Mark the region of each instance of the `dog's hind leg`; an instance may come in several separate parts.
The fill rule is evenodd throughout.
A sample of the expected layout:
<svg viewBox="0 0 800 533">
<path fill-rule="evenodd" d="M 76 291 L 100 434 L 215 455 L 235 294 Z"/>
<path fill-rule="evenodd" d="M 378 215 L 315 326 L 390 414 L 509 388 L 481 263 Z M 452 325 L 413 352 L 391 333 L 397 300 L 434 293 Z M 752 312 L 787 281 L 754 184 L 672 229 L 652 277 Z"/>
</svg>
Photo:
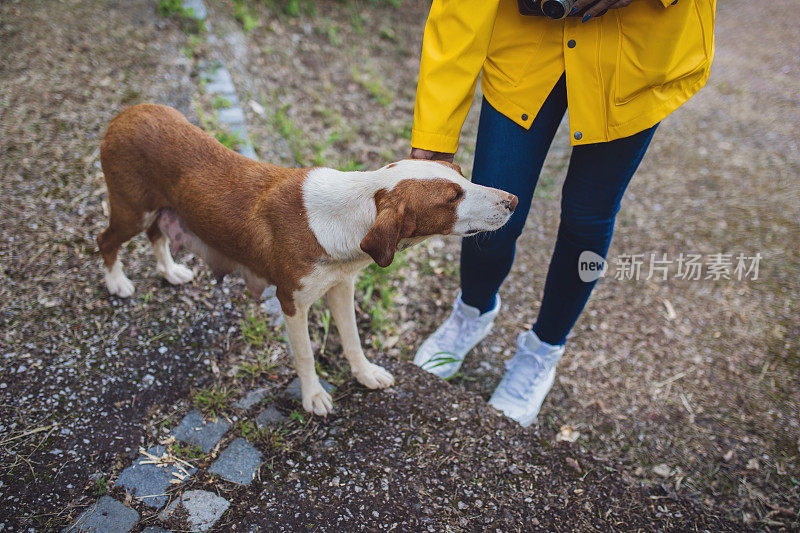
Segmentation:
<svg viewBox="0 0 800 533">
<path fill-rule="evenodd" d="M 189 282 L 193 279 L 193 271 L 182 265 L 175 263 L 170 252 L 170 243 L 168 238 L 160 228 L 158 218 L 164 214 L 160 213 L 150 225 L 147 231 L 147 236 L 151 243 L 157 264 L 157 270 L 170 284 L 177 285 Z"/>
<path fill-rule="evenodd" d="M 324 417 L 333 410 L 331 397 L 322 386 L 316 373 L 314 359 L 308 331 L 308 308 L 298 306 L 292 316 L 284 315 L 290 344 L 295 366 L 301 386 L 302 398 L 302 403 L 305 410 Z"/>
<path fill-rule="evenodd" d="M 393 376 L 383 368 L 370 362 L 364 354 L 359 337 L 355 316 L 354 301 L 354 279 L 349 279 L 341 282 L 329 289 L 327 293 L 328 304 L 340 335 L 344 354 L 350 365 L 352 373 L 361 384 L 369 388 L 383 388 L 391 386 L 394 382 Z"/>
<path fill-rule="evenodd" d="M 98 235 L 97 241 L 104 263 L 105 283 L 110 293 L 123 298 L 130 297 L 134 292 L 134 286 L 123 270 L 119 257 L 119 250 L 122 245 L 141 231 L 142 227 L 143 214 L 137 213 L 122 202 L 117 201 L 109 194 L 110 214 L 109 227 Z"/>
</svg>

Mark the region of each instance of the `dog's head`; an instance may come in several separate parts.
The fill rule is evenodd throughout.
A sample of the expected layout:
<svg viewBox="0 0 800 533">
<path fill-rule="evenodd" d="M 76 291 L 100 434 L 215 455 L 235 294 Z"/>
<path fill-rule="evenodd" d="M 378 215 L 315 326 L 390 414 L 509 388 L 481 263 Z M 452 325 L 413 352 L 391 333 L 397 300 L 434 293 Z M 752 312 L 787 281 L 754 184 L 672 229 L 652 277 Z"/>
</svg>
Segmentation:
<svg viewBox="0 0 800 533">
<path fill-rule="evenodd" d="M 405 160 L 385 166 L 382 170 L 393 187 L 380 189 L 375 194 L 376 220 L 360 244 L 361 249 L 372 257 L 379 266 L 386 267 L 391 263 L 402 240 L 449 234 L 464 236 L 484 231 L 496 230 L 506 223 L 516 207 L 518 200 L 516 196 L 497 189 L 477 185 L 464 178 L 458 166 L 443 162 L 416 160 Z"/>
</svg>

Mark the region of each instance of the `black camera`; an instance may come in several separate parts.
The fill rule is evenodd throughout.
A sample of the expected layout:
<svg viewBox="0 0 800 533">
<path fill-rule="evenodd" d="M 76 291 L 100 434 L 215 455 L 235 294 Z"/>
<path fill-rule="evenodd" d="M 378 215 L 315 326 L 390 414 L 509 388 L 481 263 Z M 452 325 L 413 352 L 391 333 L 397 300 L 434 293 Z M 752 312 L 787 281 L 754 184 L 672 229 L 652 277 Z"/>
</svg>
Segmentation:
<svg viewBox="0 0 800 533">
<path fill-rule="evenodd" d="M 597 0 L 576 13 L 570 13 L 578 0 L 517 0 L 519 10 L 522 15 L 541 16 L 546 16 L 552 19 L 562 19 L 568 16 L 583 16 L 587 10 L 600 0 Z"/>
</svg>

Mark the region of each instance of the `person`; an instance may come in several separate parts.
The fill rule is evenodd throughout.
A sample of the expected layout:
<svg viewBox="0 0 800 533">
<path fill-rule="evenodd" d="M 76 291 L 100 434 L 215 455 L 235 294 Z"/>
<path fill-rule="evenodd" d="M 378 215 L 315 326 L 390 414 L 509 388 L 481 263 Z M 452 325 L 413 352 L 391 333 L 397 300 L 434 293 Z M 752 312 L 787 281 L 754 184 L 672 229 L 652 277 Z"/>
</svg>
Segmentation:
<svg viewBox="0 0 800 533">
<path fill-rule="evenodd" d="M 554 380 L 556 364 L 564 353 L 567 337 L 585 305 L 596 282 L 580 280 L 577 260 L 583 251 L 591 251 L 605 259 L 623 194 L 650 144 L 659 122 L 694 95 L 707 81 L 714 50 L 715 0 L 576 0 L 574 15 L 561 20 L 521 15 L 516 0 L 433 0 L 425 27 L 411 141 L 411 157 L 453 161 L 464 120 L 470 108 L 479 75 L 483 94 L 473 169 L 473 182 L 514 193 L 520 202 L 508 224 L 494 233 L 463 238 L 460 258 L 461 290 L 447 319 L 420 347 L 413 362 L 444 379 L 456 374 L 468 352 L 489 333 L 502 305 L 497 291 L 513 265 L 517 237 L 522 233 L 545 156 L 567 109 L 572 152 L 562 191 L 560 224 L 545 283 L 538 316 L 532 329 L 518 335 L 515 355 L 506 364 L 507 370 L 489 403 L 525 427 L 533 423 Z"/>
</svg>

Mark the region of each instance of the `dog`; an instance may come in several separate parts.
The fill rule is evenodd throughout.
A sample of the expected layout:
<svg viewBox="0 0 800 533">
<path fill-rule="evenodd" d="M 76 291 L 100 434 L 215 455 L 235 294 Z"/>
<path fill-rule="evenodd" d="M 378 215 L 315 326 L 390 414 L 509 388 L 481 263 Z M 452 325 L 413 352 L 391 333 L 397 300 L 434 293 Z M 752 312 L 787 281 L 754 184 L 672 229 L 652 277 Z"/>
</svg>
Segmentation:
<svg viewBox="0 0 800 533">
<path fill-rule="evenodd" d="M 332 400 L 317 377 L 307 323 L 309 306 L 325 295 L 341 338 L 343 352 L 357 381 L 369 388 L 391 387 L 395 378 L 383 368 L 368 361 L 361 347 L 354 311 L 354 281 L 357 273 L 373 261 L 383 268 L 391 264 L 396 252 L 434 235 L 466 235 L 498 229 L 506 223 L 517 205 L 517 197 L 501 190 L 480 186 L 465 179 L 456 165 L 435 161 L 401 160 L 374 171 L 347 172 L 326 168 L 293 169 L 257 162 L 227 148 L 171 107 L 144 103 L 124 110 L 111 121 L 99 148 L 107 188 L 110 211 L 108 227 L 96 238 L 104 264 L 104 280 L 110 294 L 129 298 L 135 291 L 119 260 L 120 245 L 145 230 L 156 259 L 156 269 L 170 284 L 183 284 L 193 279 L 193 271 L 173 261 L 172 254 L 182 246 L 204 260 L 218 278 L 237 271 L 244 277 L 247 287 L 258 298 L 269 285 L 274 285 L 285 320 L 305 410 L 324 416 L 332 411 Z"/>
</svg>

